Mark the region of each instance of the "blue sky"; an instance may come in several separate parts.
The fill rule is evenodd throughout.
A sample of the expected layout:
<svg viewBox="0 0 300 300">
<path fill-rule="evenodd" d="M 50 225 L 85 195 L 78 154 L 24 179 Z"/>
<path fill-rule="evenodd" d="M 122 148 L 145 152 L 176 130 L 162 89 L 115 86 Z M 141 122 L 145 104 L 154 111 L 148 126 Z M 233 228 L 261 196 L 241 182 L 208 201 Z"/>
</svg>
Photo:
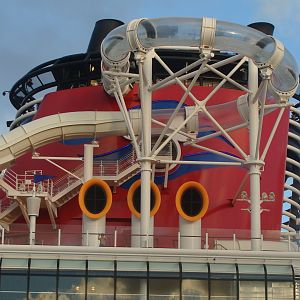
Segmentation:
<svg viewBox="0 0 300 300">
<path fill-rule="evenodd" d="M 282 41 L 295 57 L 300 66 L 300 42 L 298 36 L 300 28 L 300 0 L 216 0 L 212 1 L 196 0 L 179 1 L 175 0 L 138 0 L 53 0 L 49 1 L 35 0 L 2 0 L 0 11 L 0 92 L 10 89 L 14 83 L 33 67 L 52 59 L 71 54 L 85 52 L 95 21 L 104 18 L 115 18 L 126 22 L 132 19 L 143 17 L 160 17 L 173 16 L 200 17 L 205 16 L 245 25 L 259 21 L 272 22 L 275 26 L 275 36 Z M 7 131 L 4 121 L 14 119 L 15 112 L 8 99 L 0 94 L 1 105 L 0 116 L 0 133 Z"/>
</svg>

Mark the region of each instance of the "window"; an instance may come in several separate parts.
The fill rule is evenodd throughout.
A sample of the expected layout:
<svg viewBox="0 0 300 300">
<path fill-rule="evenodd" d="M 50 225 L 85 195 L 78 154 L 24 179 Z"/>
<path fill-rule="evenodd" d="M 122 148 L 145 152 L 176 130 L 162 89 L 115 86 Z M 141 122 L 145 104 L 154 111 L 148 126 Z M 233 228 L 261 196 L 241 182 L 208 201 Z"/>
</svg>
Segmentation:
<svg viewBox="0 0 300 300">
<path fill-rule="evenodd" d="M 56 298 L 56 284 L 57 264 L 57 260 L 38 260 L 32 259 L 30 268 L 29 289 L 29 294 L 32 299 L 38 299 L 42 297 L 51 299 L 51 300 Z"/>
<path fill-rule="evenodd" d="M 28 259 L 2 259 L 1 272 L 0 298 L 1 299 L 11 300 L 15 300 L 26 299 L 27 291 L 28 264 Z"/>
<path fill-rule="evenodd" d="M 64 260 L 59 260 L 59 270 L 58 293 L 58 297 L 66 296 L 73 300 L 80 300 L 85 299 L 85 285 L 86 287 L 85 278 L 86 261 Z"/>
</svg>

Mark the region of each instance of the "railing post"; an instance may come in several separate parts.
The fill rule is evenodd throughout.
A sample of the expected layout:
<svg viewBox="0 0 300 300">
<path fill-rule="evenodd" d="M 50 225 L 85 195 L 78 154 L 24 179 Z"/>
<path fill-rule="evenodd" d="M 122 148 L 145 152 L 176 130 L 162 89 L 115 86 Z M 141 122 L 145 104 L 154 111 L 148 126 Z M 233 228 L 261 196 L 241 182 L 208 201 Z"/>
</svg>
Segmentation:
<svg viewBox="0 0 300 300">
<path fill-rule="evenodd" d="M 54 186 L 52 179 L 51 181 L 51 192 L 50 193 L 52 197 L 53 195 L 53 184 Z"/>
<path fill-rule="evenodd" d="M 116 169 L 116 175 L 120 174 L 119 173 L 119 160 L 117 160 Z"/>
<path fill-rule="evenodd" d="M 264 242 L 263 238 L 263 234 L 261 234 L 261 250 L 263 251 L 264 250 L 263 247 L 263 240 Z"/>
<path fill-rule="evenodd" d="M 3 227 L 1 230 L 1 240 L 2 246 L 4 243 L 4 237 L 5 231 Z"/>
<path fill-rule="evenodd" d="M 89 244 L 88 239 L 89 241 L 89 233 L 87 229 L 86 234 L 86 246 L 90 245 Z"/>
<path fill-rule="evenodd" d="M 117 231 L 115 228 L 114 233 L 114 247 L 117 247 Z"/>
<path fill-rule="evenodd" d="M 178 241 L 178 249 L 180 249 L 181 245 L 180 241 L 181 235 L 179 230 L 178 233 L 177 237 Z"/>
<path fill-rule="evenodd" d="M 234 232 L 233 237 L 233 250 L 236 250 L 236 235 Z"/>
<path fill-rule="evenodd" d="M 61 244 L 61 229 L 58 229 L 58 246 L 62 245 Z"/>
<path fill-rule="evenodd" d="M 205 237 L 205 249 L 207 250 L 209 247 L 208 243 L 209 239 L 208 232 L 206 232 Z"/>
</svg>

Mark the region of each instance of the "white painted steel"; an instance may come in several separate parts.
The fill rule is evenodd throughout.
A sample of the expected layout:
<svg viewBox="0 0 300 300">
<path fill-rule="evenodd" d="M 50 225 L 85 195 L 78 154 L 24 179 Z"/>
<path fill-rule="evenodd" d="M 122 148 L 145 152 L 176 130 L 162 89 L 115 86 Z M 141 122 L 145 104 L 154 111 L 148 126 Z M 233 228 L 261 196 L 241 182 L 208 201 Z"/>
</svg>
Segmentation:
<svg viewBox="0 0 300 300">
<path fill-rule="evenodd" d="M 41 202 L 41 198 L 33 196 L 34 197 L 28 197 L 26 198 L 27 204 L 27 210 L 30 222 L 29 225 L 29 243 L 30 245 L 34 245 L 35 244 L 36 230 L 36 220 L 39 215 L 40 204 Z"/>
<path fill-rule="evenodd" d="M 261 218 L 260 195 L 260 173 L 261 164 L 257 160 L 255 156 L 256 154 L 258 131 L 259 133 L 259 114 L 258 101 L 253 102 L 253 98 L 258 88 L 258 70 L 255 64 L 249 59 L 248 65 L 249 73 L 249 79 L 248 85 L 251 90 L 253 94 L 249 96 L 249 149 L 250 147 L 249 166 L 250 190 L 250 198 L 251 220 L 251 248 L 253 251 L 257 251 L 261 250 Z"/>
<path fill-rule="evenodd" d="M 140 233 L 141 223 L 140 218 L 138 218 L 134 215 L 132 213 L 131 218 L 131 247 L 140 247 L 141 243 Z"/>
<path fill-rule="evenodd" d="M 121 66 L 129 55 L 130 51 L 141 51 L 145 52 L 154 49 L 164 48 L 173 49 L 194 50 L 199 49 L 199 44 L 206 43 L 201 38 L 203 23 L 203 19 L 189 18 L 162 18 L 160 19 L 145 19 L 133 20 L 127 25 L 120 26 L 109 33 L 102 43 L 101 50 L 102 59 L 105 63 L 108 70 Z M 282 44 L 272 37 L 249 27 L 239 25 L 227 22 L 217 21 L 215 28 L 215 40 L 208 45 L 215 50 L 228 51 L 241 54 L 250 58 L 260 67 L 273 69 L 274 73 L 271 78 L 270 88 L 274 94 L 289 96 L 293 96 L 298 84 L 298 71 L 294 59 L 288 51 L 284 48 Z M 177 28 L 176 33 L 165 31 L 171 26 Z M 159 33 L 164 28 L 164 34 Z M 171 35 L 166 37 L 166 33 Z"/>
<path fill-rule="evenodd" d="M 101 241 L 98 236 L 103 233 L 105 239 L 106 219 L 106 215 L 98 219 L 92 219 L 88 217 L 84 214 L 82 214 L 82 237 L 83 235 L 82 245 L 95 246 L 100 246 Z M 85 144 L 84 147 L 84 183 L 93 178 L 93 152 L 95 147 L 99 147 L 99 144 Z"/>
<path fill-rule="evenodd" d="M 149 86 L 151 86 L 152 82 L 152 55 L 148 55 L 138 62 L 139 66 L 140 82 L 140 95 L 141 101 L 142 123 L 142 155 L 140 163 L 141 165 L 141 231 L 140 229 L 141 237 L 141 247 L 148 247 L 149 228 L 150 220 L 150 211 L 151 189 L 151 175 L 152 169 L 150 157 L 151 149 L 151 136 L 152 114 L 152 93 L 148 91 Z"/>
<path fill-rule="evenodd" d="M 179 221 L 180 241 L 180 248 L 183 249 L 201 249 L 201 219 L 197 221 L 192 222 L 188 221 L 181 217 L 179 217 Z"/>
</svg>

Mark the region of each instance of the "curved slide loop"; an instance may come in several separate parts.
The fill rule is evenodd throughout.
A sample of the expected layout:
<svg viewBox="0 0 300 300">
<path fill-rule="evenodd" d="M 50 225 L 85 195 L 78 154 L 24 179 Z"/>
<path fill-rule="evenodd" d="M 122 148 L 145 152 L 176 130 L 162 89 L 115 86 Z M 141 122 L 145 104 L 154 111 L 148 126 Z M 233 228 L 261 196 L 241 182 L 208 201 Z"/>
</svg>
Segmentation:
<svg viewBox="0 0 300 300">
<path fill-rule="evenodd" d="M 106 65 L 104 69 L 115 69 L 116 63 L 124 64 L 124 60 L 129 60 L 129 53 L 135 49 L 143 49 L 143 51 L 148 51 L 159 48 L 199 50 L 199 45 L 201 45 L 203 19 L 195 18 L 160 18 L 156 19 L 144 19 L 132 22 L 119 27 L 110 32 L 103 41 L 101 47 L 102 58 Z M 265 69 L 266 67 L 272 69 L 271 81 L 271 88 L 274 95 L 286 96 L 288 97 L 293 95 L 298 85 L 298 74 L 297 65 L 293 57 L 287 49 L 284 49 L 283 45 L 274 38 L 252 28 L 232 23 L 220 21 L 216 21 L 215 34 L 213 50 L 237 53 L 252 59 L 259 68 Z M 128 39 L 128 26 L 132 26 L 130 36 L 130 42 Z M 132 41 L 133 37 L 135 37 L 136 41 Z"/>
<path fill-rule="evenodd" d="M 56 141 L 73 138 L 91 137 L 96 139 L 98 136 L 105 135 L 126 135 L 128 134 L 124 120 L 120 112 L 71 112 L 44 117 L 33 121 L 27 124 L 21 126 L 3 135 L 0 135 L 0 170 L 7 168 L 16 158 L 28 152 L 33 151 L 39 147 Z"/>
<path fill-rule="evenodd" d="M 96 139 L 101 136 L 109 135 L 124 136 L 128 135 L 128 131 L 122 113 L 118 111 L 87 111 L 83 112 L 72 112 L 53 115 L 34 120 L 29 123 L 20 126 L 7 133 L 0 136 L 0 171 L 9 166 L 16 158 L 28 152 L 33 151 L 41 146 L 62 140 L 78 138 L 91 138 Z M 247 127 L 247 119 L 245 119 L 247 107 L 247 96 L 243 95 L 236 99 L 226 103 L 208 107 L 209 112 L 221 119 L 223 115 L 230 112 L 233 118 L 229 120 L 225 118 L 221 125 L 225 128 L 231 128 L 235 126 Z M 184 131 L 188 134 L 201 132 L 208 133 L 211 129 L 205 117 L 201 111 L 195 118 L 191 118 L 187 123 Z M 135 109 L 130 111 L 130 120 L 135 133 L 139 134 L 141 126 L 141 113 L 140 109 Z M 181 124 L 195 108 L 193 105 L 187 108 L 181 108 L 179 112 L 174 120 L 174 124 Z M 171 111 L 168 109 L 153 109 L 153 117 L 158 121 L 162 121 L 170 117 Z M 153 133 L 160 134 L 162 129 L 154 124 Z M 264 113 L 268 113 L 267 109 Z"/>
</svg>

